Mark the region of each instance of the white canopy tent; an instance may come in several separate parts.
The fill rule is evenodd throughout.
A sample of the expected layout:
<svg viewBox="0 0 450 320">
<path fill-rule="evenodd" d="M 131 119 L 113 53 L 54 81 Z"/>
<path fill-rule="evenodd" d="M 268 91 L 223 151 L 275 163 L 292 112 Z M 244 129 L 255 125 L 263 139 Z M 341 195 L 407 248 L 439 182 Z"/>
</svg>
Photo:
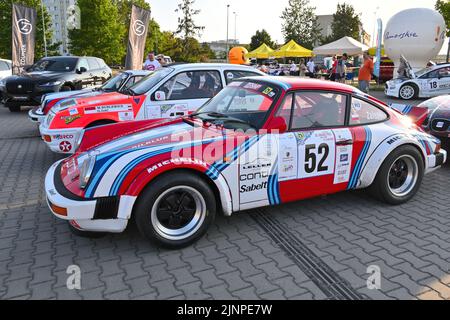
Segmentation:
<svg viewBox="0 0 450 320">
<path fill-rule="evenodd" d="M 369 47 L 350 37 L 345 37 L 333 42 L 313 49 L 314 55 L 341 55 L 346 53 L 350 56 L 359 55 L 368 50 Z"/>
</svg>

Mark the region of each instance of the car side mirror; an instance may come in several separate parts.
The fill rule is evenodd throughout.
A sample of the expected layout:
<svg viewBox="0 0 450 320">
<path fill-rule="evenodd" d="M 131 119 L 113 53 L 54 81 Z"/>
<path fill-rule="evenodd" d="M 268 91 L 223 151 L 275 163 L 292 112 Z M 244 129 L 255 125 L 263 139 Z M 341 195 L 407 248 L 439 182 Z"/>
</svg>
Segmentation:
<svg viewBox="0 0 450 320">
<path fill-rule="evenodd" d="M 274 117 L 270 122 L 268 128 L 269 126 L 268 132 L 271 133 L 277 133 L 281 134 L 286 132 L 288 128 L 287 125 L 285 118 L 281 117 Z"/>
<path fill-rule="evenodd" d="M 87 69 L 84 67 L 80 67 L 77 71 L 78 74 L 81 74 L 87 72 Z"/>
<path fill-rule="evenodd" d="M 166 101 L 166 93 L 163 91 L 156 91 L 154 96 L 156 101 Z"/>
</svg>

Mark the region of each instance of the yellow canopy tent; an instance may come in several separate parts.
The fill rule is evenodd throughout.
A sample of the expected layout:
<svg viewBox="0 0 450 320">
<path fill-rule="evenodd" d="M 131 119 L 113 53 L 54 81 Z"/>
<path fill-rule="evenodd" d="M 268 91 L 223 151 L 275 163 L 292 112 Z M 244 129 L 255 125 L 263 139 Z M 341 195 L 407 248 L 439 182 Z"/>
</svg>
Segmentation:
<svg viewBox="0 0 450 320">
<path fill-rule="evenodd" d="M 262 44 L 261 46 L 253 51 L 246 54 L 246 58 L 266 59 L 273 56 L 274 50 L 265 44 Z"/>
<path fill-rule="evenodd" d="M 302 57 L 312 57 L 313 53 L 312 51 L 305 48 L 296 43 L 293 39 L 286 44 L 276 51 L 275 50 L 274 56 L 277 58 L 283 58 L 287 57 L 291 58 Z"/>
<path fill-rule="evenodd" d="M 376 56 L 377 51 L 377 47 L 371 47 L 373 48 L 369 48 L 368 53 L 369 55 L 374 57 L 375 56 Z M 385 52 L 384 46 L 383 46 L 381 51 L 381 55 L 384 56 L 386 55 Z"/>
</svg>

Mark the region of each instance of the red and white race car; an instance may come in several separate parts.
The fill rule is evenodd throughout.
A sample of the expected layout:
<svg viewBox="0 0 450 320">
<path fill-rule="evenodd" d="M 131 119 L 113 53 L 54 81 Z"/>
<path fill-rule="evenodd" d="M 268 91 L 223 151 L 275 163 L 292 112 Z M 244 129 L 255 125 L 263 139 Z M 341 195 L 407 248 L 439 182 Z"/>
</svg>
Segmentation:
<svg viewBox="0 0 450 320">
<path fill-rule="evenodd" d="M 115 123 L 138 120 L 151 119 L 174 119 L 192 113 L 223 89 L 230 82 L 242 77 L 263 75 L 262 73 L 250 67 L 226 64 L 179 64 L 165 67 L 152 73 L 135 85 L 123 92 L 107 93 L 95 96 L 89 96 L 73 97 L 56 102 L 40 126 L 40 134 L 52 151 L 67 154 L 73 154 L 82 140 L 84 129 Z"/>
<path fill-rule="evenodd" d="M 219 211 L 228 216 L 239 211 L 271 205 L 276 205 L 343 191 L 367 188 L 382 201 L 395 205 L 407 202 L 418 192 L 425 174 L 437 169 L 446 161 L 447 155 L 436 138 L 425 133 L 407 118 L 375 99 L 349 86 L 332 82 L 288 78 L 256 77 L 235 81 L 194 114 L 174 120 L 125 123 L 87 130 L 78 152 L 73 156 L 55 163 L 46 174 L 45 186 L 49 207 L 57 217 L 67 220 L 77 233 L 89 236 L 94 232 L 123 232 L 133 214 L 140 232 L 152 240 L 167 247 L 178 248 L 191 244 L 205 233 Z"/>
<path fill-rule="evenodd" d="M 43 121 L 54 106 L 64 100 L 71 98 L 82 98 L 98 96 L 106 93 L 117 92 L 124 92 L 142 79 L 150 74 L 150 71 L 140 70 L 129 70 L 127 71 L 120 72 L 101 86 L 97 88 L 93 88 L 71 91 L 65 91 L 47 94 L 42 97 L 41 105 L 30 110 L 28 114 L 31 121 L 39 124 Z"/>
</svg>

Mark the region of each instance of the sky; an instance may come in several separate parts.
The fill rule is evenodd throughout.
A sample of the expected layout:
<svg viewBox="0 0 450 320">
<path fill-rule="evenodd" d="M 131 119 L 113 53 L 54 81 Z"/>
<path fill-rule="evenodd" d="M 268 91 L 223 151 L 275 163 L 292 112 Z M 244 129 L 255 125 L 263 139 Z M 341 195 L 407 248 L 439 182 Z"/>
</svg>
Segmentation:
<svg viewBox="0 0 450 320">
<path fill-rule="evenodd" d="M 196 24 L 206 27 L 200 40 L 206 42 L 226 39 L 227 4 L 230 4 L 230 25 L 229 29 L 230 39 L 234 38 L 235 32 L 235 17 L 233 12 L 237 12 L 237 38 L 243 43 L 250 43 L 251 36 L 259 29 L 266 29 L 272 37 L 280 44 L 284 43 L 281 28 L 282 22 L 280 18 L 282 12 L 288 4 L 288 0 L 196 0 L 194 8 L 202 10 L 196 18 Z M 373 34 L 375 30 L 376 18 L 381 18 L 385 25 L 393 15 L 404 9 L 422 7 L 433 8 L 437 0 L 310 0 L 311 5 L 316 7 L 316 14 L 320 15 L 331 14 L 335 12 L 338 3 L 347 3 L 353 5 L 356 11 L 361 17 L 366 32 Z M 152 16 L 160 25 L 163 30 L 176 31 L 178 14 L 174 12 L 180 0 L 147 0 L 152 8 Z"/>
</svg>

